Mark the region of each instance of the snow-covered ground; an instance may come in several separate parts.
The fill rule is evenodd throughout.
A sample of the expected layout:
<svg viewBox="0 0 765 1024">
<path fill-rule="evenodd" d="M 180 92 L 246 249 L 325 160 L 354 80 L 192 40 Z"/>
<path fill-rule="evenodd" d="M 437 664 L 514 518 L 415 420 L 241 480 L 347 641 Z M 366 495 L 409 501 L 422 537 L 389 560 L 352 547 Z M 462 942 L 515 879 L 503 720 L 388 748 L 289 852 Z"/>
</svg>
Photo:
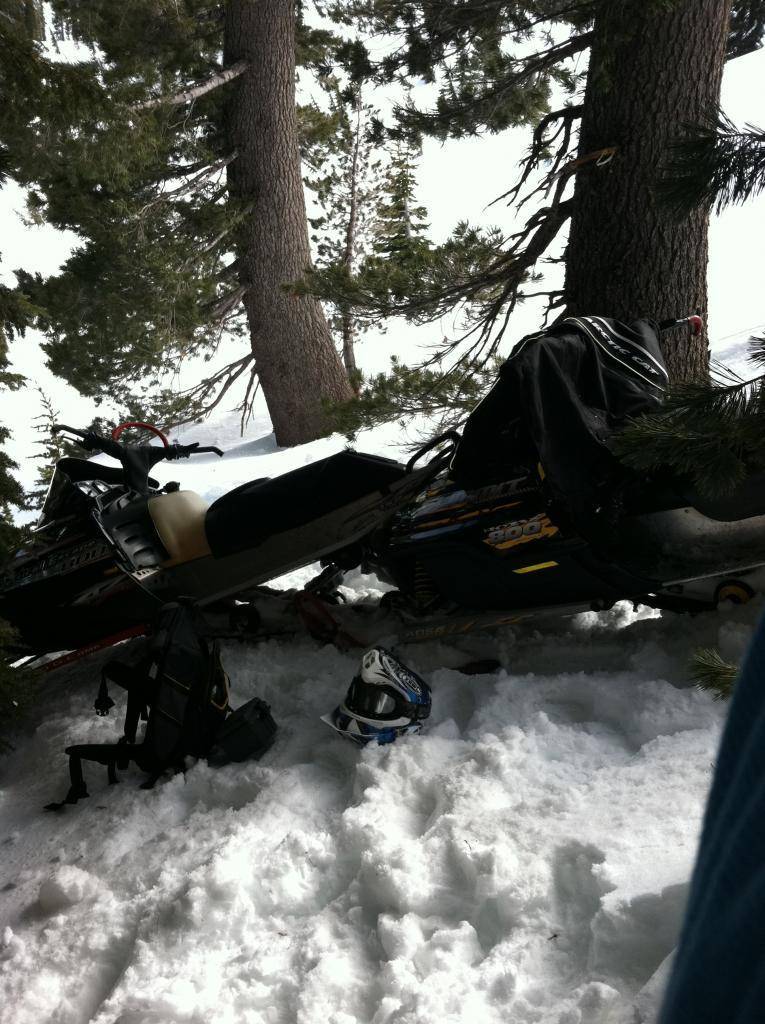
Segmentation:
<svg viewBox="0 0 765 1024">
<path fill-rule="evenodd" d="M 741 655 L 759 608 L 754 604 L 688 619 L 619 605 L 609 613 L 397 649 L 404 660 L 426 676 L 433 688 L 434 712 L 423 735 L 360 751 L 328 729 L 319 719 L 340 700 L 356 668 L 359 655 L 296 640 L 225 649 L 236 704 L 256 694 L 267 699 L 281 728 L 275 745 L 260 762 L 212 770 L 202 763 L 146 792 L 139 789 L 140 772 L 124 773 L 122 786 L 109 788 L 100 766 L 87 766 L 91 798 L 59 815 L 42 814 L 41 807 L 67 790 L 65 744 L 113 740 L 122 717 L 98 718 L 91 712 L 103 654 L 47 676 L 30 731 L 0 765 L 0 1024 L 459 1024 L 632 1024 L 654 1021 L 667 960 L 676 938 L 725 707 L 688 685 L 687 662 L 695 646 L 718 644 L 728 658 Z M 171 465 L 166 473 L 212 498 L 242 480 L 283 471 L 343 447 L 342 437 L 279 453 L 269 435 L 240 442 L 228 421 L 199 429 L 198 439 L 234 447 L 225 460 Z M 359 449 L 390 453 L 402 434 L 396 424 L 359 438 Z M 458 671 L 465 661 L 498 658 L 502 669 L 472 677 Z M 358 577 L 350 585 L 366 595 L 375 581 Z"/>
</svg>

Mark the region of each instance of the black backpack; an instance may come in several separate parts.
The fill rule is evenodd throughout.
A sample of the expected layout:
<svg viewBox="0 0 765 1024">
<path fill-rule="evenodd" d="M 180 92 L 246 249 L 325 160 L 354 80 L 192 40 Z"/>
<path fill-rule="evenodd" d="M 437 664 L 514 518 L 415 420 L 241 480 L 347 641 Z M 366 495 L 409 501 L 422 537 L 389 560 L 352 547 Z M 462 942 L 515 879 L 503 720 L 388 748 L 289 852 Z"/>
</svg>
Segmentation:
<svg viewBox="0 0 765 1024">
<path fill-rule="evenodd" d="M 243 758 L 225 755 L 225 740 L 235 720 L 252 715 L 253 706 L 258 705 L 260 725 L 244 756 L 259 756 L 271 744 L 276 728 L 267 705 L 256 699 L 229 716 L 229 680 L 222 666 L 218 642 L 205 640 L 201 619 L 193 603 L 170 603 L 162 608 L 144 654 L 137 662 L 111 660 L 103 667 L 101 685 L 95 704 L 97 714 L 106 715 L 114 704 L 108 693 L 107 682 L 111 681 L 123 687 L 128 695 L 123 737 L 115 744 L 83 744 L 65 748 L 69 758 L 70 789 L 64 800 L 47 805 L 47 810 L 58 810 L 88 795 L 82 772 L 82 760 L 90 760 L 106 766 L 110 785 L 118 782 L 117 769 L 125 770 L 131 760 L 150 776 L 140 787 L 148 790 L 167 769 L 182 770 L 186 756 L 205 758 L 215 743 L 215 764 Z M 148 721 L 142 742 L 135 743 L 140 719 Z"/>
</svg>

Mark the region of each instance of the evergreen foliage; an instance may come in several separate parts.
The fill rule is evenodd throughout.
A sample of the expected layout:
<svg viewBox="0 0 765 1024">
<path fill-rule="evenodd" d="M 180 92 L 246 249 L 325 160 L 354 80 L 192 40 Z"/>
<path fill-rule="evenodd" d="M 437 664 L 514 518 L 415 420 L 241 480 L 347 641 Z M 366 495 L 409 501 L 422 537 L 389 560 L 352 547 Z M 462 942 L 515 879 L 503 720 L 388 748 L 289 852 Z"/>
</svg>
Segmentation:
<svg viewBox="0 0 765 1024">
<path fill-rule="evenodd" d="M 14 514 L 26 506 L 25 493 L 14 473 L 19 467 L 2 448 L 11 435 L 8 428 L 0 424 L 0 569 L 23 540 L 25 530 L 15 525 Z M 13 629 L 0 618 L 0 752 L 8 747 L 7 735 L 16 723 L 29 691 L 29 681 L 24 674 L 8 666 L 8 646 L 14 639 Z M 17 390 L 24 382 L 21 376 L 10 371 L 8 361 L 8 340 L 18 333 L 23 333 L 27 320 L 23 299 L 19 302 L 6 288 L 0 291 L 0 397 L 5 389 Z M 10 295 L 10 302 L 2 301 Z"/>
<path fill-rule="evenodd" d="M 315 267 L 318 272 L 336 267 L 342 275 L 352 276 L 371 248 L 375 207 L 381 183 L 382 162 L 374 127 L 379 121 L 377 109 L 364 101 L 362 88 L 345 87 L 337 77 L 327 74 L 321 81 L 328 98 L 333 131 L 323 144 L 322 156 L 305 182 L 314 192 L 321 209 L 320 215 L 310 220 L 316 253 Z M 354 356 L 354 344 L 370 325 L 357 319 L 340 295 L 330 295 L 325 303 L 330 328 L 341 350 L 345 367 L 354 389 L 358 390 L 361 380 Z M 299 284 L 298 291 L 306 290 Z"/>
<path fill-rule="evenodd" d="M 241 305 L 246 289 L 238 282 L 233 235 L 252 208 L 231 198 L 226 186 L 226 168 L 238 155 L 227 147 L 224 117 L 225 83 L 244 69 L 222 67 L 224 4 L 201 0 L 138 0 L 122 6 L 107 0 L 56 0 L 51 4 L 57 40 L 82 44 L 84 57 L 73 63 L 48 58 L 40 42 L 23 39 L 30 61 L 24 86 L 25 105 L 12 116 L 12 131 L 0 129 L 6 171 L 28 187 L 29 218 L 77 232 L 84 240 L 57 276 L 46 279 L 19 270 L 19 289 L 37 311 L 37 323 L 49 337 L 44 347 L 52 371 L 98 402 L 106 397 L 126 409 L 150 398 L 161 423 L 204 416 L 231 382 L 237 361 L 181 396 L 173 392 L 171 382 L 182 362 L 191 357 L 213 358 L 223 342 L 247 333 Z M 299 109 L 302 154 L 308 166 L 317 166 L 334 123 L 313 103 Z M 308 70 L 321 67 L 334 35 L 299 22 L 297 59 Z"/>
<path fill-rule="evenodd" d="M 0 109 L 0 187 L 4 184 L 12 167 L 8 146 L 12 143 L 19 121 L 24 119 L 24 90 L 35 88 L 36 76 L 34 41 L 42 32 L 40 4 L 15 0 L 0 0 L 0 89 L 3 99 Z M 0 568 L 22 541 L 24 531 L 14 524 L 14 514 L 24 506 L 25 498 L 22 487 L 14 475 L 17 465 L 2 448 L 11 435 L 7 426 L 0 424 Z M 23 378 L 10 370 L 8 347 L 14 337 L 22 335 L 36 311 L 25 295 L 0 284 L 0 397 L 4 390 L 16 390 L 24 384 Z M 8 649 L 14 638 L 13 629 L 0 618 L 0 752 L 10 747 L 8 736 L 18 720 L 25 698 L 29 693 L 29 682 L 23 674 L 9 666 L 10 653 Z"/>
<path fill-rule="evenodd" d="M 395 144 L 393 153 L 382 176 L 380 195 L 375 212 L 374 235 L 372 254 L 379 261 L 391 261 L 404 266 L 415 263 L 421 253 L 429 248 L 426 236 L 427 228 L 427 210 L 417 202 L 416 163 L 420 156 L 420 147 L 410 142 L 398 140 Z"/>
<path fill-rule="evenodd" d="M 739 130 L 721 110 L 714 117 L 710 117 L 706 123 L 688 127 L 686 137 L 678 142 L 657 185 L 657 192 L 669 208 L 681 218 L 698 206 L 713 208 L 718 213 L 728 205 L 741 203 L 756 196 L 765 189 L 765 131 L 750 124 Z"/>
<path fill-rule="evenodd" d="M 728 59 L 733 59 L 755 51 L 761 47 L 765 36 L 765 0 L 737 0 L 732 5 L 730 21 L 728 49 Z"/>
<path fill-rule="evenodd" d="M 66 441 L 61 433 L 55 432 L 53 428 L 59 421 L 59 412 L 55 409 L 51 399 L 42 388 L 37 387 L 41 408 L 40 414 L 34 418 L 35 428 L 40 438 L 34 445 L 41 450 L 31 458 L 40 463 L 34 488 L 26 493 L 27 506 L 34 509 L 41 508 L 45 498 L 58 460 L 68 454 L 77 454 L 81 457 L 82 451 Z"/>
<path fill-rule="evenodd" d="M 702 648 L 695 652 L 690 667 L 691 677 L 698 687 L 712 693 L 715 700 L 729 699 L 732 694 L 740 667 L 725 661 L 717 649 L 711 648 Z"/>
<path fill-rule="evenodd" d="M 661 411 L 638 419 L 620 433 L 613 443 L 615 451 L 625 464 L 640 472 L 657 472 L 667 468 L 688 479 L 702 493 L 712 497 L 730 493 L 751 473 L 765 468 L 765 397 L 760 380 L 727 382 L 699 380 L 676 386 L 668 397 Z"/>
<path fill-rule="evenodd" d="M 354 81 L 429 83 L 437 96 L 434 104 L 415 104 L 411 92 L 395 112 L 395 122 L 388 130 L 393 137 L 417 139 L 426 134 L 441 139 L 501 131 L 510 126 L 534 126 L 530 149 L 515 185 L 499 198 L 520 206 L 542 194 L 546 201 L 510 239 L 460 223 L 445 244 L 422 249 L 409 268 L 362 265 L 355 276 L 334 271 L 314 277 L 311 285 L 322 298 L 339 293 L 358 318 L 378 320 L 398 314 L 417 324 L 435 322 L 456 308 L 464 313 L 461 336 L 443 341 L 444 372 L 461 371 L 494 357 L 516 303 L 533 294 L 548 296 L 548 313 L 564 304 L 565 296 L 557 290 L 529 291 L 526 286 L 541 279 L 537 266 L 569 219 L 573 205 L 565 191 L 576 171 L 577 126 L 583 110 L 577 96 L 584 77 L 575 58 L 590 49 L 598 6 L 597 0 L 525 0 L 520 4 L 497 0 L 461 0 L 455 3 L 416 3 L 409 0 L 329 0 L 327 10 L 336 20 L 360 27 L 368 36 L 389 41 L 383 57 L 358 38 L 341 46 L 338 57 Z M 760 47 L 765 29 L 765 1 L 741 0 L 733 5 L 728 54 L 731 58 Z M 558 109 L 550 109 L 552 92 L 563 93 L 566 102 Z"/>
<path fill-rule="evenodd" d="M 371 78 L 384 82 L 402 80 L 434 84 L 439 92 L 435 106 L 429 109 L 418 108 L 411 98 L 396 111 L 399 129 L 414 135 L 426 134 L 442 138 L 500 131 L 512 125 L 536 123 L 547 110 L 553 84 L 573 91 L 578 78 L 565 63 L 566 58 L 585 50 L 589 44 L 588 30 L 596 4 L 590 0 L 575 2 L 536 0 L 508 4 L 507 0 L 463 0 L 450 4 L 404 0 L 337 0 L 326 5 L 336 20 L 359 26 L 370 37 L 389 36 L 396 40 L 385 57 L 376 61 L 362 40 L 349 41 L 338 53 L 354 78 Z M 571 32 L 562 43 L 553 43 L 551 35 L 553 24 Z"/>
<path fill-rule="evenodd" d="M 381 373 L 367 380 L 361 393 L 356 400 L 335 406 L 331 411 L 336 428 L 352 440 L 358 431 L 403 416 L 421 413 L 437 417 L 437 425 L 432 432 L 440 433 L 461 423 L 495 380 L 498 367 L 494 362 L 465 367 L 462 374 L 446 374 L 438 367 L 408 366 L 395 357 L 391 361 L 391 372 Z"/>
<path fill-rule="evenodd" d="M 711 379 L 698 380 L 674 387 L 659 412 L 638 418 L 614 439 L 614 450 L 626 464 L 641 472 L 659 472 L 667 468 L 687 478 L 704 494 L 714 497 L 730 493 L 751 474 L 765 469 L 765 375 L 744 381 L 722 366 Z M 751 338 L 750 343 L 750 360 L 765 366 L 765 338 Z"/>
</svg>

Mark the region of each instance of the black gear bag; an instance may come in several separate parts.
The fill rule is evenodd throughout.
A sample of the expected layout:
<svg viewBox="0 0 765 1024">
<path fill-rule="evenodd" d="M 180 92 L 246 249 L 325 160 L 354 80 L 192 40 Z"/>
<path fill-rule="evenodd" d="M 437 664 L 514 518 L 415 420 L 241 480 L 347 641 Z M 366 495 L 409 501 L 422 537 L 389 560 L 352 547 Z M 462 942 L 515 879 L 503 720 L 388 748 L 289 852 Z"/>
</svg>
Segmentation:
<svg viewBox="0 0 765 1024">
<path fill-rule="evenodd" d="M 186 756 L 198 758 L 207 756 L 229 712 L 229 681 L 222 665 L 217 641 L 210 642 L 203 636 L 201 619 L 192 602 L 168 604 L 162 608 L 144 654 L 136 664 L 112 659 L 103 667 L 101 685 L 95 704 L 97 714 L 106 715 L 113 703 L 108 693 L 107 680 L 124 687 L 128 695 L 123 737 L 115 744 L 85 744 L 68 747 L 70 779 L 70 789 L 63 801 L 47 805 L 46 809 L 57 810 L 88 795 L 82 771 L 82 761 L 93 761 L 107 766 L 109 784 L 117 783 L 117 769 L 125 770 L 131 760 L 149 776 L 141 788 L 151 788 L 166 769 L 182 770 Z M 148 721 L 143 740 L 137 744 L 136 735 L 140 719 Z"/>
</svg>

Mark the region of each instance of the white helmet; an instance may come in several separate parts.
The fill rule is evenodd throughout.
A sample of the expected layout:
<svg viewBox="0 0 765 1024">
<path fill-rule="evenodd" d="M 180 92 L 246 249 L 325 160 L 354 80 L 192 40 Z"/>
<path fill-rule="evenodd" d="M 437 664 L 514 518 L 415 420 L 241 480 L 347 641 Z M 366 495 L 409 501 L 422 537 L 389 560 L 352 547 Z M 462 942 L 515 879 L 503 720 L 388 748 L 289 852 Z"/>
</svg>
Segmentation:
<svg viewBox="0 0 765 1024">
<path fill-rule="evenodd" d="M 363 655 L 359 674 L 354 677 L 342 704 L 322 719 L 338 732 L 360 745 L 373 741 L 381 744 L 393 742 L 400 735 L 419 732 L 425 719 L 431 714 L 431 690 L 424 680 L 382 647 L 373 647 Z"/>
</svg>

